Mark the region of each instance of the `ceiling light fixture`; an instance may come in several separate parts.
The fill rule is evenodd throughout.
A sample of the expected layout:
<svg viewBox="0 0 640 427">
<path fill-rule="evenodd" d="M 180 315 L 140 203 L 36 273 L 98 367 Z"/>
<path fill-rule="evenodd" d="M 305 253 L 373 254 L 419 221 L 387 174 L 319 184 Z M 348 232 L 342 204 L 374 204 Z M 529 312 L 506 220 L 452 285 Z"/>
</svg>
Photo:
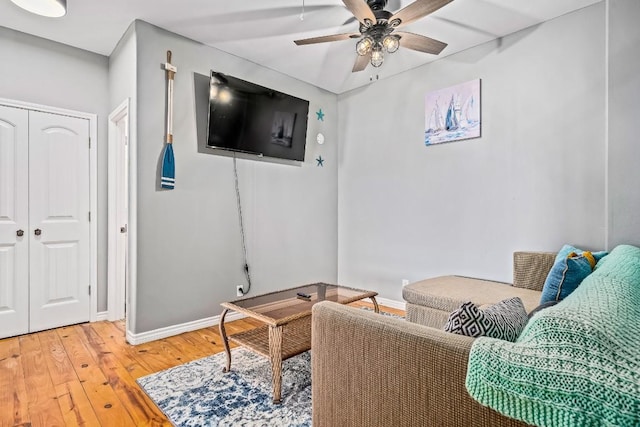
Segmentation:
<svg viewBox="0 0 640 427">
<path fill-rule="evenodd" d="M 61 17 L 65 15 L 67 11 L 67 4 L 66 0 L 10 0 L 16 5 L 32 13 L 47 17 Z"/>
<path fill-rule="evenodd" d="M 400 37 L 397 35 L 389 34 L 389 30 L 378 26 L 374 26 L 367 32 L 367 35 L 358 41 L 356 45 L 356 51 L 358 55 L 363 56 L 370 55 L 371 57 L 370 62 L 372 66 L 379 67 L 384 63 L 384 52 L 393 53 L 397 51 L 400 45 Z"/>
</svg>

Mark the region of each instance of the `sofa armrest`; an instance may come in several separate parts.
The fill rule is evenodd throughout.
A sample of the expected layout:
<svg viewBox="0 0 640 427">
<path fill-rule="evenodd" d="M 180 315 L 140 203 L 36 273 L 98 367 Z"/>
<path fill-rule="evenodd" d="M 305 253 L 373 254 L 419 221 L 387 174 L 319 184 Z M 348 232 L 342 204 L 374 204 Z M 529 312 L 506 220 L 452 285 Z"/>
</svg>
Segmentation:
<svg viewBox="0 0 640 427">
<path fill-rule="evenodd" d="M 312 318 L 312 381 L 313 423 L 314 427 L 383 426 L 524 426 L 519 422 L 505 417 L 473 400 L 466 391 L 465 384 L 468 356 L 474 338 L 447 333 L 443 331 L 356 308 L 329 302 L 314 304 Z"/>
<path fill-rule="evenodd" d="M 556 254 L 552 252 L 542 252 L 516 251 L 513 255 L 513 286 L 523 288 L 542 291 L 545 280 L 554 263 Z"/>
</svg>

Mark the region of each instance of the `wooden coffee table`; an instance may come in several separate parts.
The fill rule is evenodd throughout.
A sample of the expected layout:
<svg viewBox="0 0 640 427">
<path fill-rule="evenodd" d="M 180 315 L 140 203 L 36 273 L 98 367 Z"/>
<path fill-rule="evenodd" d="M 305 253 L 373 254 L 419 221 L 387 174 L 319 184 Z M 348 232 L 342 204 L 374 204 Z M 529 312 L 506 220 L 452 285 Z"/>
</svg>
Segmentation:
<svg viewBox="0 0 640 427">
<path fill-rule="evenodd" d="M 314 304 L 321 301 L 330 301 L 345 304 L 368 298 L 373 302 L 375 312 L 379 311 L 375 292 L 322 283 L 307 285 L 229 302 L 222 303 L 223 310 L 221 316 L 219 326 L 228 362 L 222 372 L 229 372 L 231 367 L 231 354 L 228 340 L 230 340 L 251 350 L 269 359 L 271 364 L 272 371 L 273 403 L 280 403 L 281 399 L 282 361 L 310 349 L 311 345 L 311 309 Z M 224 325 L 226 313 L 231 309 L 266 324 L 251 330 L 227 336 Z"/>
</svg>

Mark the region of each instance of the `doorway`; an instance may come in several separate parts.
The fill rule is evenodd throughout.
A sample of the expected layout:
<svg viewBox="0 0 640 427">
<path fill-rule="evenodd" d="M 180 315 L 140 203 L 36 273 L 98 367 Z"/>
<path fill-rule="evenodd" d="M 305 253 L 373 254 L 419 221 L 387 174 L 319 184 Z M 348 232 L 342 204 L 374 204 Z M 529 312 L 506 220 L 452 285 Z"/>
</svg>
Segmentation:
<svg viewBox="0 0 640 427">
<path fill-rule="evenodd" d="M 127 288 L 129 273 L 129 144 L 129 100 L 127 99 L 114 110 L 109 116 L 108 133 L 109 137 L 108 158 L 108 253 L 108 320 L 114 321 L 124 319 L 126 315 Z"/>
</svg>

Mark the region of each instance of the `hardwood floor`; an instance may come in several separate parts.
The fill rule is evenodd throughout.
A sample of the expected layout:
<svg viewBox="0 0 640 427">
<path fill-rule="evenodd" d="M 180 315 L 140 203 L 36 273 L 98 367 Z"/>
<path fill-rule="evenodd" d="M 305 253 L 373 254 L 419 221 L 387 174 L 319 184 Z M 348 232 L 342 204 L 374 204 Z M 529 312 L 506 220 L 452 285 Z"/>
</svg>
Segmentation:
<svg viewBox="0 0 640 427">
<path fill-rule="evenodd" d="M 171 426 L 170 422 L 140 388 L 134 380 L 140 377 L 223 351 L 217 326 L 203 329 L 135 346 L 126 343 L 124 321 L 81 324 L 0 340 L 0 426 L 118 426 Z M 252 328 L 262 324 L 252 319 L 243 319 L 226 324 L 228 334 Z M 381 307 L 385 311 L 403 315 L 403 311 Z M 353 303 L 357 306 L 372 306 L 367 303 Z"/>
</svg>

